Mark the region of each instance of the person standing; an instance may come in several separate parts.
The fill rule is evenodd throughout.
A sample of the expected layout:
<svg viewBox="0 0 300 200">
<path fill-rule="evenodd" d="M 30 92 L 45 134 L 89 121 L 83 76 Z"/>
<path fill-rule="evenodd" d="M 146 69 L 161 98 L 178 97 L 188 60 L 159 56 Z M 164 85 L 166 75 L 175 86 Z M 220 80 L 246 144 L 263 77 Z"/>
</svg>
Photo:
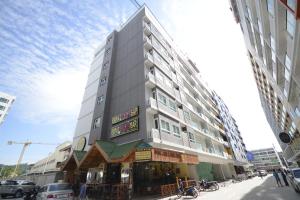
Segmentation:
<svg viewBox="0 0 300 200">
<path fill-rule="evenodd" d="M 86 190 L 87 188 L 86 183 L 82 183 L 80 187 L 80 191 L 79 198 L 81 200 L 86 200 L 87 199 L 86 196 Z"/>
<path fill-rule="evenodd" d="M 280 184 L 281 188 L 283 186 L 280 179 L 278 174 L 274 168 L 273 171 L 273 175 L 275 178 L 278 186 L 278 188 Z"/>
<path fill-rule="evenodd" d="M 286 175 L 282 169 L 281 168 L 280 172 L 283 180 L 286 186 L 289 186 L 289 184 L 287 180 Z"/>
<path fill-rule="evenodd" d="M 261 177 L 262 180 L 263 178 L 263 176 L 261 171 L 259 169 L 258 173 L 259 177 Z"/>
</svg>

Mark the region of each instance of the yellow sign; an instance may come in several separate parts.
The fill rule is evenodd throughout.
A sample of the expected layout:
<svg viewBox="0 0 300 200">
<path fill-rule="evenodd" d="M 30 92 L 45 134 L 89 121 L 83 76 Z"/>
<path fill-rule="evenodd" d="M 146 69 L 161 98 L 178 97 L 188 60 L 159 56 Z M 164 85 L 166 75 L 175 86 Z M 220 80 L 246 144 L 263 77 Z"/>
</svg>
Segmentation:
<svg viewBox="0 0 300 200">
<path fill-rule="evenodd" d="M 139 151 L 135 152 L 135 160 L 138 160 L 136 161 L 141 160 L 151 160 L 152 157 L 151 152 L 152 151 Z"/>
</svg>

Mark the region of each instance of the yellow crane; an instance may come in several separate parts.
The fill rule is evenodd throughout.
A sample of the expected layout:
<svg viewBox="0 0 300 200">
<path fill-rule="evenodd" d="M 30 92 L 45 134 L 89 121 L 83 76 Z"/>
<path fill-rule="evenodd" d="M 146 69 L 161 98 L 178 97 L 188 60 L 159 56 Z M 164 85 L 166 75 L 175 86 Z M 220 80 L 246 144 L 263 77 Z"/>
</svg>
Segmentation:
<svg viewBox="0 0 300 200">
<path fill-rule="evenodd" d="M 16 176 L 17 175 L 17 171 L 19 166 L 22 161 L 24 153 L 27 147 L 32 144 L 48 145 L 57 145 L 59 144 L 49 143 L 33 142 L 29 141 L 21 142 L 12 141 L 8 141 L 7 143 L 8 145 L 19 144 L 23 145 L 23 147 L 20 155 L 16 165 L 13 173 L 12 176 Z"/>
</svg>

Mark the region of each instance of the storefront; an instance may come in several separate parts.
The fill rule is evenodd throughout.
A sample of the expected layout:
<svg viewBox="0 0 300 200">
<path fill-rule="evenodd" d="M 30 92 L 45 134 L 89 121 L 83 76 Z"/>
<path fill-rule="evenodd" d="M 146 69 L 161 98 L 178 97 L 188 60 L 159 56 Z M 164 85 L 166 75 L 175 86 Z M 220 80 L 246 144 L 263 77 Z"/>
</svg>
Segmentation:
<svg viewBox="0 0 300 200">
<path fill-rule="evenodd" d="M 195 166 L 198 162 L 198 157 L 195 155 L 188 154 L 167 150 L 153 148 L 148 144 L 142 141 L 137 141 L 121 145 L 106 141 L 97 141 L 91 147 L 87 154 L 86 152 L 78 164 L 73 154 L 74 159 L 70 158 L 63 169 L 67 171 L 66 175 L 79 173 L 81 176 L 85 174 L 86 182 L 88 186 L 88 194 L 90 198 L 99 199 L 109 196 L 112 199 L 123 199 L 130 196 L 163 195 L 163 196 L 173 194 L 176 192 L 178 177 L 188 182 L 193 179 L 194 173 L 191 173 L 191 168 Z"/>
</svg>

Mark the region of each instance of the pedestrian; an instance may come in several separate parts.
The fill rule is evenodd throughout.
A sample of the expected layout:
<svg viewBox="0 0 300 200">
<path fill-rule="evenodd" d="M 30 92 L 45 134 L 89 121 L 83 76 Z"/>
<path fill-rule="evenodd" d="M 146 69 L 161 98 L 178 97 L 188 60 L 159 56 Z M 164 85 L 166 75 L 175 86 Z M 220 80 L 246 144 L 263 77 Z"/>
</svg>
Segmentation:
<svg viewBox="0 0 300 200">
<path fill-rule="evenodd" d="M 273 175 L 275 178 L 278 186 L 278 188 L 280 184 L 281 188 L 283 186 L 280 179 L 278 174 L 274 168 L 273 171 Z"/>
<path fill-rule="evenodd" d="M 180 192 L 184 192 L 184 187 L 183 182 L 179 177 L 178 182 L 178 188 Z"/>
<path fill-rule="evenodd" d="M 86 189 L 86 183 L 82 183 L 80 187 L 80 191 L 79 198 L 81 200 L 86 200 L 86 191 L 87 187 Z"/>
<path fill-rule="evenodd" d="M 261 179 L 263 179 L 263 175 L 261 171 L 259 169 L 258 174 Z"/>
<path fill-rule="evenodd" d="M 286 175 L 282 169 L 281 168 L 280 172 L 283 180 L 286 186 L 289 186 L 289 184 L 287 180 Z"/>
</svg>

